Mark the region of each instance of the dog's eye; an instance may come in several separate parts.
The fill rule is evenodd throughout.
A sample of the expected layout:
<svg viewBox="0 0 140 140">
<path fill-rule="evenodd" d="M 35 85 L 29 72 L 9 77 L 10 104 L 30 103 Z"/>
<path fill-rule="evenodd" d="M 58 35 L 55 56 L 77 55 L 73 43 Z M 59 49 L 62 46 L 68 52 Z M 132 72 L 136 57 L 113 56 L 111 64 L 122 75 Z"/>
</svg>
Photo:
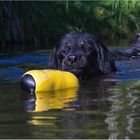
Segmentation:
<svg viewBox="0 0 140 140">
<path fill-rule="evenodd" d="M 85 41 L 81 41 L 80 43 L 81 49 L 85 52 L 89 52 L 91 50 L 89 46 Z"/>
<path fill-rule="evenodd" d="M 70 43 L 66 43 L 65 47 L 68 51 L 71 47 L 71 44 Z"/>
<path fill-rule="evenodd" d="M 88 54 L 90 53 L 92 49 L 91 48 L 90 44 L 88 42 L 84 41 L 80 41 L 80 46 L 82 51 Z"/>
<path fill-rule="evenodd" d="M 80 44 L 81 47 L 83 47 L 85 43 L 84 41 L 81 41 Z"/>
<path fill-rule="evenodd" d="M 70 49 L 71 48 L 71 44 L 70 43 L 66 43 L 65 47 L 63 48 L 61 52 L 64 54 L 66 54 Z"/>
</svg>

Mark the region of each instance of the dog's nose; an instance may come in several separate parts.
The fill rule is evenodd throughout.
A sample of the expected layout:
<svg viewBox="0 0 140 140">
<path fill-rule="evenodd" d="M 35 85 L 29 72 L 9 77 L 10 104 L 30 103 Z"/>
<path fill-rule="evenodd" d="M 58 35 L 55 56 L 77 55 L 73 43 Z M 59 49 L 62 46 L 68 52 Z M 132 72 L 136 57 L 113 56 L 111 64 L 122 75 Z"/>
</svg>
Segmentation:
<svg viewBox="0 0 140 140">
<path fill-rule="evenodd" d="M 72 64 L 76 63 L 81 60 L 81 55 L 79 54 L 73 54 L 75 55 L 70 55 L 67 57 L 67 61 Z"/>
</svg>

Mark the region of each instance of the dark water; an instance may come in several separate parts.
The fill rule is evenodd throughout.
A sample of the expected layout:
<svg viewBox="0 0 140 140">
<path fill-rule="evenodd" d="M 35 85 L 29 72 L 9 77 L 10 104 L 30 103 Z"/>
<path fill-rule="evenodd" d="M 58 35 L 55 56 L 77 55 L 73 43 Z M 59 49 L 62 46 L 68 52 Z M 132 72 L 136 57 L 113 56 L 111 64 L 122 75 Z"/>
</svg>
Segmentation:
<svg viewBox="0 0 140 140">
<path fill-rule="evenodd" d="M 43 94 L 37 94 L 37 101 L 33 98 L 23 99 L 22 93 L 19 82 L 22 75 L 25 71 L 33 69 L 44 69 L 48 58 L 47 56 L 48 52 L 46 51 L 37 51 L 35 52 L 16 56 L 4 57 L 0 58 L 0 138 L 71 138 L 101 138 L 107 138 L 105 139 L 112 138 L 122 139 L 129 138 L 140 138 L 140 108 L 140 67 L 139 60 L 116 62 L 118 68 L 118 72 L 99 79 L 93 80 L 81 81 L 79 89 L 73 89 L 42 93 Z"/>
</svg>

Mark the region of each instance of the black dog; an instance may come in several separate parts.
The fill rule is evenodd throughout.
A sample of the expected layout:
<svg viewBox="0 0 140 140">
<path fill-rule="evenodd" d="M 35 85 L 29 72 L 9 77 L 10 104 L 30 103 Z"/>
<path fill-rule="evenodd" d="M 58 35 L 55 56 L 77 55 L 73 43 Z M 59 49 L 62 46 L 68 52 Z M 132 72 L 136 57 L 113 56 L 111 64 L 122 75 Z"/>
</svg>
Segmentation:
<svg viewBox="0 0 140 140">
<path fill-rule="evenodd" d="M 137 47 L 133 47 L 129 49 L 124 50 L 118 49 L 116 49 L 112 51 L 106 48 L 96 37 L 92 35 L 87 33 L 77 32 L 72 32 L 70 33 L 65 35 L 54 49 L 49 59 L 48 68 L 52 69 L 56 69 L 69 71 L 73 73 L 79 77 L 91 77 L 103 74 L 108 74 L 114 71 L 116 71 L 115 62 L 117 60 L 122 59 L 126 59 L 130 58 L 138 52 L 135 48 Z"/>
</svg>

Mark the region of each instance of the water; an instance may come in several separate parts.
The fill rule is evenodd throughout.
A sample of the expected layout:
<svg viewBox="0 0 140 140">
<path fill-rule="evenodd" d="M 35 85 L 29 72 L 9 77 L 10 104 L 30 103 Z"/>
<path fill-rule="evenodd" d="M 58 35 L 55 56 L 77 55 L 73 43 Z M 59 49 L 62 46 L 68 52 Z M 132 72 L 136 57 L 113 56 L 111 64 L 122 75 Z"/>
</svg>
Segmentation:
<svg viewBox="0 0 140 140">
<path fill-rule="evenodd" d="M 140 112 L 139 108 L 140 104 L 140 79 L 139 60 L 116 62 L 118 68 L 118 72 L 99 79 L 81 81 L 79 89 L 62 90 L 37 94 L 37 101 L 33 98 L 24 98 L 23 93 L 20 88 L 19 82 L 22 75 L 25 71 L 33 69 L 42 69 L 46 67 L 47 58 L 48 51 L 37 51 L 32 53 L 27 53 L 19 56 L 3 57 L 0 60 L 0 138 L 55 138 L 60 139 L 65 138 L 84 138 L 99 139 L 103 138 L 108 139 L 131 139 L 140 138 L 140 125 L 139 120 Z"/>
</svg>

